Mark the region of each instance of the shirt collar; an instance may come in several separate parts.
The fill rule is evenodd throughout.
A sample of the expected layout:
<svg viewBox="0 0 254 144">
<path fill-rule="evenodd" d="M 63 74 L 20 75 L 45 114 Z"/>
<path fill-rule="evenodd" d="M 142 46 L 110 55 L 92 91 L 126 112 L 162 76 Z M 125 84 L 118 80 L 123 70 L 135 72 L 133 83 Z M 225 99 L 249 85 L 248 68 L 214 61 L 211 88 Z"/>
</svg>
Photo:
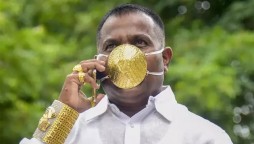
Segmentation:
<svg viewBox="0 0 254 144">
<path fill-rule="evenodd" d="M 108 103 L 109 103 L 107 95 L 105 95 L 101 100 L 95 107 L 91 108 L 80 115 L 86 114 L 85 115 L 85 117 L 84 117 L 86 121 L 88 121 L 106 112 L 106 111 L 108 107 Z"/>
<path fill-rule="evenodd" d="M 175 96 L 170 86 L 166 86 L 166 88 L 156 96 L 155 97 L 155 105 L 156 111 L 157 111 L 165 118 L 169 121 L 173 121 L 174 117 L 173 115 L 176 111 L 175 110 L 177 102 L 175 98 Z"/>
<path fill-rule="evenodd" d="M 154 101 L 156 110 L 158 112 L 165 118 L 170 121 L 174 120 L 173 119 L 173 116 L 176 103 L 177 104 L 174 93 L 172 91 L 170 87 L 171 86 L 166 86 L 166 88 L 161 92 L 153 98 L 150 97 L 149 100 L 153 99 L 155 99 L 151 101 Z M 81 113 L 81 115 L 85 115 L 84 117 L 86 121 L 92 120 L 94 118 L 105 113 L 108 108 L 109 103 L 107 95 L 105 95 L 103 99 L 93 108 L 90 109 L 83 113 Z"/>
</svg>

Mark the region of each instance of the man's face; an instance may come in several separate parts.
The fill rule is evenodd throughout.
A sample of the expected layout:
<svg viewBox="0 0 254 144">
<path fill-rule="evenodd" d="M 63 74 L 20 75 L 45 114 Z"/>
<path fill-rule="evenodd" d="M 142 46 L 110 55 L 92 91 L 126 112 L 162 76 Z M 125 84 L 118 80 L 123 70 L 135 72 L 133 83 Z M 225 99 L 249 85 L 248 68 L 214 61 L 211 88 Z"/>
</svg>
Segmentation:
<svg viewBox="0 0 254 144">
<path fill-rule="evenodd" d="M 160 36 L 157 34 L 160 32 L 158 27 L 150 17 L 143 13 L 138 12 L 136 13 L 131 13 L 125 14 L 118 16 L 112 16 L 107 19 L 103 26 L 101 30 L 101 35 L 100 39 L 98 43 L 98 53 L 108 54 L 117 46 L 123 44 L 131 44 L 136 46 L 144 52 L 151 52 L 162 49 L 163 44 L 161 43 Z M 121 89 L 117 87 L 109 80 L 104 81 L 102 84 L 104 90 L 109 97 L 113 99 L 115 98 L 119 99 L 124 100 L 129 97 L 135 97 L 140 98 L 145 97 L 156 94 L 159 92 L 163 82 L 163 76 L 157 76 L 147 75 L 143 82 L 135 88 L 127 89 Z M 158 54 L 156 55 L 146 56 L 148 67 L 148 71 L 155 72 L 160 72 L 164 70 L 164 66 L 163 61 L 162 54 Z"/>
</svg>

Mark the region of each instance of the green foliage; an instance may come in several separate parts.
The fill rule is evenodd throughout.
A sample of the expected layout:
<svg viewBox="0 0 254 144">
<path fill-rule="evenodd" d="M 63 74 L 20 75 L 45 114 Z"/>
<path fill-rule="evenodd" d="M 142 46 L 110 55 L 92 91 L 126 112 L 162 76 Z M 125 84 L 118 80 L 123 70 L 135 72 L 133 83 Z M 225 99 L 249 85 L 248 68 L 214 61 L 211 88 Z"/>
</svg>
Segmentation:
<svg viewBox="0 0 254 144">
<path fill-rule="evenodd" d="M 170 84 L 175 92 L 178 101 L 188 106 L 190 110 L 218 124 L 228 132 L 235 143 L 248 144 L 254 141 L 254 116 L 254 67 L 252 66 L 254 49 L 253 16 L 253 1 L 249 0 L 244 1 L 230 0 L 223 1 L 217 0 L 210 2 L 211 8 L 207 10 L 199 9 L 197 1 L 173 1 L 163 0 L 159 1 L 149 0 L 139 0 L 135 2 L 155 9 L 162 17 L 165 23 L 168 44 L 172 46 L 174 52 L 174 56 L 165 79 L 165 84 Z M 44 110 L 52 101 L 58 97 L 63 81 L 74 65 L 84 59 L 92 58 L 96 51 L 96 28 L 102 16 L 111 8 L 120 3 L 134 1 L 106 1 L 50 0 L 46 1 L 40 0 L 33 1 L 27 0 L 0 0 L 0 93 L 0 107 L 1 111 L 0 124 L 1 131 L 0 136 L 1 142 L 10 144 L 18 143 L 22 137 L 31 137 Z M 179 6 L 184 6 L 188 12 L 181 14 L 179 13 Z M 91 91 L 88 87 L 87 94 Z"/>
<path fill-rule="evenodd" d="M 254 20 L 254 8 L 253 10 L 254 5 L 254 1 L 240 1 L 232 4 L 232 5 L 229 9 L 224 15 L 222 19 L 220 20 L 220 24 L 222 24 L 226 29 L 231 30 L 247 29 L 254 30 L 254 24 L 253 26 Z"/>
<path fill-rule="evenodd" d="M 253 59 L 252 55 L 254 51 L 253 47 L 254 43 L 254 33 L 245 31 L 241 31 L 234 33 L 230 33 L 218 27 L 212 29 L 196 30 L 190 30 L 182 29 L 178 31 L 173 40 L 174 59 L 173 60 L 166 78 L 166 83 L 171 83 L 176 94 L 178 100 L 182 103 L 186 104 L 193 111 L 200 114 L 205 117 L 220 125 L 230 134 L 233 139 L 237 142 L 237 136 L 245 138 L 248 144 L 248 140 L 253 140 L 253 136 L 251 134 L 254 130 L 250 125 L 253 113 L 253 101 L 254 99 L 253 94 L 254 90 L 253 75 L 254 69 L 250 64 Z M 247 90 L 252 103 L 247 103 L 237 102 L 240 107 L 247 107 L 248 112 L 243 115 L 250 120 L 244 121 L 235 121 L 235 125 L 232 120 L 236 115 L 240 115 L 244 113 L 233 114 L 233 110 L 237 106 L 231 103 L 240 97 L 244 97 Z M 243 134 L 238 131 L 235 137 L 232 130 L 234 125 L 236 126 L 249 124 L 248 129 L 251 131 L 247 134 Z M 238 142 L 244 142 L 239 140 L 238 140 Z"/>
</svg>

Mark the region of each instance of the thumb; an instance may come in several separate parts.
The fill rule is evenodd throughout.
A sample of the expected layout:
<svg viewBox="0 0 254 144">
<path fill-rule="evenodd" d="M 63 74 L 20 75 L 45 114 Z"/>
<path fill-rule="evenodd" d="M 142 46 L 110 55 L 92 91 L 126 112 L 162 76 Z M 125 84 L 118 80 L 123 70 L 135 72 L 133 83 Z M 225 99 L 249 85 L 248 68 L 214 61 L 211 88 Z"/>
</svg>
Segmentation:
<svg viewBox="0 0 254 144">
<path fill-rule="evenodd" d="M 105 95 L 105 94 L 100 93 L 100 94 L 97 95 L 96 100 L 96 104 L 98 104 Z"/>
</svg>

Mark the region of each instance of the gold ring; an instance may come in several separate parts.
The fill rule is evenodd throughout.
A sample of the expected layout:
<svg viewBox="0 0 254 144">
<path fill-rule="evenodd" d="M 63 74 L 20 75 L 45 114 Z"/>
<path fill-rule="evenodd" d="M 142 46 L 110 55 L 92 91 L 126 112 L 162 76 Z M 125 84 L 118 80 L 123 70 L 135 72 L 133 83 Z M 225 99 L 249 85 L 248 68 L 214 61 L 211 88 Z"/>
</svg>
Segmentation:
<svg viewBox="0 0 254 144">
<path fill-rule="evenodd" d="M 79 72 L 78 75 L 79 81 L 84 84 L 85 81 L 84 78 L 86 74 L 83 72 Z"/>
<path fill-rule="evenodd" d="M 82 72 L 83 70 L 81 65 L 79 63 L 77 66 L 76 64 L 73 68 L 73 72 L 77 71 L 78 72 Z"/>
</svg>

